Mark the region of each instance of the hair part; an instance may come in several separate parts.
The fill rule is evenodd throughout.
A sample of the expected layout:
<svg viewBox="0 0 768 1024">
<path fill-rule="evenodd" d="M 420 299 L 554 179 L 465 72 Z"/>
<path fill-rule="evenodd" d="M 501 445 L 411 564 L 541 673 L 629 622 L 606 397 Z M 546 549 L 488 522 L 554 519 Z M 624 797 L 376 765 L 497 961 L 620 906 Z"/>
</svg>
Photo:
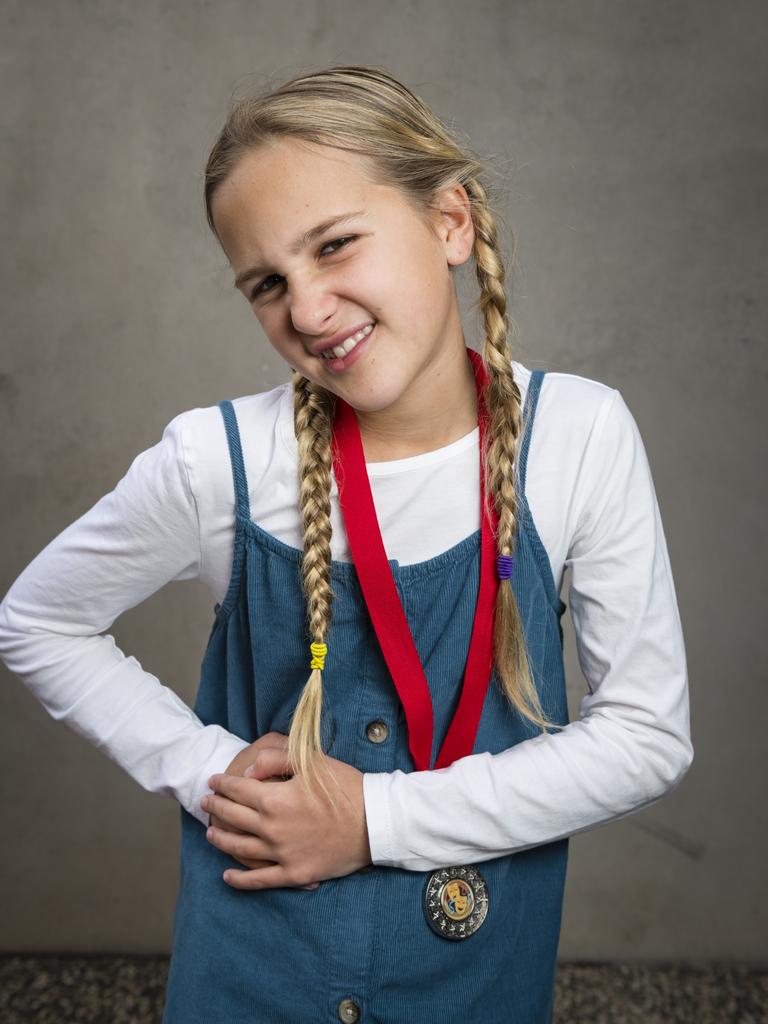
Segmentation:
<svg viewBox="0 0 768 1024">
<path fill-rule="evenodd" d="M 489 417 L 485 454 L 487 503 L 493 502 L 498 515 L 496 554 L 514 555 L 518 520 L 519 477 L 517 452 L 522 432 L 521 395 L 511 367 L 510 322 L 504 285 L 506 274 L 488 192 L 480 179 L 485 170 L 479 158 L 456 138 L 424 102 L 381 67 L 348 64 L 300 75 L 277 88 L 246 96 L 232 107 L 206 162 L 204 191 L 207 222 L 218 239 L 212 213 L 212 199 L 244 154 L 286 137 L 358 154 L 374 182 L 396 188 L 428 222 L 438 192 L 461 184 L 466 191 L 475 232 L 473 256 L 480 292 L 479 305 L 484 327 L 484 341 L 480 354 L 489 376 L 486 398 Z M 310 640 L 323 644 L 328 637 L 332 618 L 330 497 L 335 394 L 293 371 L 294 425 L 299 454 L 299 498 L 304 534 L 302 573 Z M 563 727 L 546 719 L 538 696 L 526 647 L 525 635 L 511 580 L 500 580 L 494 612 L 494 659 L 501 690 L 514 710 L 543 730 Z M 313 668 L 292 715 L 287 752 L 293 771 L 319 782 L 333 804 L 333 798 L 319 776 L 317 754 L 321 754 L 322 669 Z"/>
</svg>

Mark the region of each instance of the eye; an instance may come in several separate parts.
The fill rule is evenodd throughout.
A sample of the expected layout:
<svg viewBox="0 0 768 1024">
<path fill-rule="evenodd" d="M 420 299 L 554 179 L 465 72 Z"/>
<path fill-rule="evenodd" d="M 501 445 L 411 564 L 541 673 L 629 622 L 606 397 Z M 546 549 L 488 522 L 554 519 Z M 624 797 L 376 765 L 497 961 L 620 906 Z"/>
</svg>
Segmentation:
<svg viewBox="0 0 768 1024">
<path fill-rule="evenodd" d="M 251 293 L 251 300 L 254 300 L 261 295 L 265 294 L 269 289 L 262 290 L 265 284 L 278 276 L 279 275 L 271 275 L 255 286 Z"/>
<path fill-rule="evenodd" d="M 343 237 L 329 242 L 324 244 L 320 251 L 322 255 L 322 249 L 325 249 L 329 245 L 335 245 L 339 244 L 340 249 L 341 248 L 348 244 L 351 241 L 355 240 L 357 236 L 351 235 L 353 236 L 343 236 Z"/>
<path fill-rule="evenodd" d="M 352 235 L 346 236 L 324 243 L 319 251 L 319 255 L 323 255 L 323 250 L 330 246 L 339 246 L 327 255 L 330 255 L 357 239 L 358 236 Z M 271 290 L 271 287 L 265 288 L 263 287 L 274 278 L 279 279 L 280 275 L 270 275 L 254 287 L 251 293 L 251 300 L 264 295 Z"/>
</svg>

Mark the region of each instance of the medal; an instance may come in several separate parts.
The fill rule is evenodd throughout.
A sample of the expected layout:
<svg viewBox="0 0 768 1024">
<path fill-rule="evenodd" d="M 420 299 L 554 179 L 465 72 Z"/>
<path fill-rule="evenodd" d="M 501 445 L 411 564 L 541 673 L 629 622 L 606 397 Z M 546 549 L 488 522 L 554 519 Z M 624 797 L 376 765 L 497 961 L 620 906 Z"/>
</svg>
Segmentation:
<svg viewBox="0 0 768 1024">
<path fill-rule="evenodd" d="M 368 477 L 358 422 L 353 408 L 337 395 L 333 431 L 333 458 L 341 508 L 357 575 L 381 649 L 404 708 L 408 729 L 410 750 L 417 770 L 430 770 L 433 739 L 433 708 L 427 682 L 394 581 L 382 540 Z M 499 581 L 494 563 L 497 516 L 495 508 L 485 509 L 484 440 L 487 428 L 487 414 L 484 395 L 488 377 L 480 355 L 466 348 L 473 365 L 477 390 L 480 451 L 481 541 L 480 584 L 470 645 L 460 699 L 433 768 L 439 769 L 472 752 L 480 718 L 493 667 L 493 613 Z M 498 573 L 504 572 L 499 558 Z M 510 569 L 507 557 L 506 578 Z"/>
<path fill-rule="evenodd" d="M 462 940 L 477 931 L 485 919 L 488 907 L 488 893 L 485 879 L 473 865 L 444 867 L 432 873 L 427 880 L 424 891 L 423 906 L 426 919 L 433 931 L 445 938 L 452 940 Z"/>
</svg>

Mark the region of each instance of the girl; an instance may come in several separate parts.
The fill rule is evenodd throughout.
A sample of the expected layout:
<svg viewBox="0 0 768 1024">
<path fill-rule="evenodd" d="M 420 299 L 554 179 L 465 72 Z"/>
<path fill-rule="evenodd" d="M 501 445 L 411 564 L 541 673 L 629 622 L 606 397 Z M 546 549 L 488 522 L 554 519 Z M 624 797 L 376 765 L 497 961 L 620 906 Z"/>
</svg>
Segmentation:
<svg viewBox="0 0 768 1024">
<path fill-rule="evenodd" d="M 569 836 L 630 814 L 675 788 L 692 762 L 685 655 L 669 560 L 650 471 L 636 425 L 618 390 L 572 374 L 530 370 L 511 358 L 503 265 L 480 163 L 412 92 L 381 69 L 355 65 L 311 73 L 234 105 L 209 157 L 204 188 L 208 222 L 227 256 L 236 286 L 294 375 L 288 384 L 175 416 L 157 445 L 139 455 L 117 487 L 52 542 L 21 574 L 0 605 L 0 652 L 52 715 L 86 735 L 150 791 L 170 793 L 181 803 L 181 873 L 164 1018 L 166 1024 L 205 1022 L 548 1022 L 551 1016 Z M 118 615 L 171 580 L 202 578 L 217 598 L 194 713 L 103 633 Z M 560 591 L 566 566 L 572 567 L 569 597 L 581 664 L 589 685 L 579 720 L 569 723 L 563 666 Z M 478 353 L 466 345 L 452 274 L 473 257 L 485 330 Z"/>
</svg>

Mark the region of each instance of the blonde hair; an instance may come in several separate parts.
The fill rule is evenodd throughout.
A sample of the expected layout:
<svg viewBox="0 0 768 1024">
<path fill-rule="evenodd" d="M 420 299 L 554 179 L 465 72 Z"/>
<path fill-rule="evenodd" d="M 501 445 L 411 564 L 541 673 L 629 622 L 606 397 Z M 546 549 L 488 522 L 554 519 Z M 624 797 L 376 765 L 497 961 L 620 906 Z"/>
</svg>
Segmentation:
<svg viewBox="0 0 768 1024">
<path fill-rule="evenodd" d="M 512 371 L 504 267 L 487 190 L 479 178 L 484 167 L 474 153 L 462 146 L 426 104 L 381 67 L 351 65 L 333 67 L 295 77 L 278 88 L 246 97 L 233 105 L 210 153 L 205 170 L 205 202 L 208 225 L 218 238 L 211 211 L 213 195 L 243 155 L 276 138 L 290 137 L 354 153 L 366 159 L 376 181 L 399 189 L 419 214 L 428 212 L 437 192 L 460 183 L 467 192 L 475 232 L 474 259 L 485 338 L 480 354 L 489 376 L 487 403 L 490 420 L 486 444 L 486 494 L 497 510 L 496 554 L 513 555 L 515 548 L 519 484 L 516 451 L 521 433 L 521 395 Z M 299 455 L 299 501 L 304 528 L 303 589 L 307 603 L 309 636 L 316 645 L 326 643 L 332 618 L 330 496 L 332 464 L 331 444 L 335 394 L 293 371 L 294 423 Z M 514 710 L 542 728 L 562 728 L 544 717 L 529 664 L 523 626 L 510 580 L 500 580 L 494 616 L 494 659 L 502 690 Z M 315 755 L 321 751 L 322 669 L 313 668 L 292 716 L 287 752 L 293 770 L 306 778 L 309 770 L 330 797 L 315 768 Z"/>
</svg>

